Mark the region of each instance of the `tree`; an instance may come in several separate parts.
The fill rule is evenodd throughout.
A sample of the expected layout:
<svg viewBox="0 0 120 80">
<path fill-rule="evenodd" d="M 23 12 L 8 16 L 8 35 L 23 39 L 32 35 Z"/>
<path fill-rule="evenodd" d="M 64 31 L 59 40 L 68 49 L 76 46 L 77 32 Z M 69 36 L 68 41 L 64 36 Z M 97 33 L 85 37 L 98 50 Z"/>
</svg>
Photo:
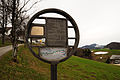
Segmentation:
<svg viewBox="0 0 120 80">
<path fill-rule="evenodd" d="M 110 64 L 110 57 L 108 57 L 106 61 L 107 64 Z"/>
<path fill-rule="evenodd" d="M 36 4 L 42 0 L 40 0 L 35 2 L 30 6 L 27 8 L 25 8 L 31 0 L 0 0 L 0 26 L 2 26 L 2 42 L 4 45 L 5 31 L 7 29 L 5 29 L 8 23 L 11 23 L 12 27 L 11 36 L 12 40 L 11 40 L 13 47 L 13 56 L 16 61 L 17 55 L 17 46 L 18 46 L 17 42 L 19 34 L 21 30 L 25 31 L 26 27 L 25 29 L 26 21 L 29 17 L 28 15 L 27 17 L 27 12 Z"/>
<path fill-rule="evenodd" d="M 91 50 L 87 48 L 83 50 L 83 52 L 86 57 L 90 57 L 91 55 Z"/>
<path fill-rule="evenodd" d="M 7 3 L 8 0 L 0 0 L 0 25 L 2 28 L 2 44 L 4 44 L 5 40 L 5 35 L 7 23 L 8 15 L 9 13 L 7 8 L 8 4 L 7 5 L 8 1 Z"/>
<path fill-rule="evenodd" d="M 40 1 L 37 1 L 27 9 L 25 9 L 25 6 L 31 1 L 29 0 L 26 1 L 26 0 L 23 1 L 23 5 L 21 7 L 20 2 L 20 0 L 13 0 L 11 1 L 12 3 L 12 7 L 11 5 L 9 10 L 12 10 L 12 15 L 10 21 L 11 19 L 12 27 L 12 32 L 11 30 L 12 34 L 12 38 L 13 52 L 13 60 L 16 61 L 17 61 L 17 53 L 18 43 L 17 42 L 18 38 L 19 34 L 18 36 L 19 31 L 23 29 L 24 28 L 25 29 L 24 25 L 20 25 L 22 24 L 26 24 L 25 23 L 24 21 L 30 17 L 25 14 L 33 7 L 33 6 L 39 2 Z"/>
<path fill-rule="evenodd" d="M 77 48 L 76 53 L 73 55 L 77 56 L 87 58 L 91 59 L 91 50 L 89 49 L 85 49 Z"/>
<path fill-rule="evenodd" d="M 82 57 L 84 56 L 83 49 L 79 48 L 77 48 L 76 53 L 73 55 L 77 56 Z"/>
</svg>

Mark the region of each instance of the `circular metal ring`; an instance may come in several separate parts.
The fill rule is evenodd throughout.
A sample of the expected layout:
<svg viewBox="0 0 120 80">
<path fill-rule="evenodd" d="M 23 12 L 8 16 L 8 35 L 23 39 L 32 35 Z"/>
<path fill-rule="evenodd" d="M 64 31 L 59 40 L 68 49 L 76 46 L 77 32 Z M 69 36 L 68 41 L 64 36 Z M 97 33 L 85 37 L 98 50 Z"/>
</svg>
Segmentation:
<svg viewBox="0 0 120 80">
<path fill-rule="evenodd" d="M 74 54 L 78 46 L 79 42 L 79 30 L 77 25 L 73 18 L 67 13 L 62 10 L 53 8 L 49 8 L 51 9 L 45 9 L 35 14 L 29 21 L 27 25 L 27 27 L 28 31 L 27 29 L 26 41 L 28 46 L 30 50 L 33 54 L 34 56 L 43 61 L 49 63 L 53 63 L 53 62 L 45 60 L 41 58 L 37 55 L 36 54 L 32 49 L 30 46 L 29 41 L 28 43 L 28 38 L 30 30 L 31 25 L 33 21 L 34 21 L 36 17 L 38 17 L 43 14 L 50 13 L 56 13 L 63 16 L 68 20 L 70 21 L 74 28 L 75 33 L 75 37 L 76 37 L 74 46 L 72 50 L 72 52 L 71 50 L 69 54 L 71 55 L 69 55 L 65 58 L 59 61 L 60 62 L 54 62 L 57 63 L 62 62 L 66 60 Z"/>
</svg>

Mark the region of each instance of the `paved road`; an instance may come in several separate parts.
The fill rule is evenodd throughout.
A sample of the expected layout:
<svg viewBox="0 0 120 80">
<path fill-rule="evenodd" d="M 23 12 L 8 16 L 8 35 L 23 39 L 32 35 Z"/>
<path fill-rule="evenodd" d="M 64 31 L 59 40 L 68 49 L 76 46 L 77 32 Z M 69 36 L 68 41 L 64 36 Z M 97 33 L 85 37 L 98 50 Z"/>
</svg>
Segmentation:
<svg viewBox="0 0 120 80">
<path fill-rule="evenodd" d="M 0 56 L 1 56 L 7 52 L 11 50 L 12 50 L 12 45 L 8 46 L 2 47 L 0 49 Z M 24 44 L 18 44 L 18 46 L 22 45 Z"/>
<path fill-rule="evenodd" d="M 4 47 L 2 47 L 0 49 L 0 56 L 1 56 L 7 52 L 11 50 L 12 50 L 12 45 Z"/>
</svg>

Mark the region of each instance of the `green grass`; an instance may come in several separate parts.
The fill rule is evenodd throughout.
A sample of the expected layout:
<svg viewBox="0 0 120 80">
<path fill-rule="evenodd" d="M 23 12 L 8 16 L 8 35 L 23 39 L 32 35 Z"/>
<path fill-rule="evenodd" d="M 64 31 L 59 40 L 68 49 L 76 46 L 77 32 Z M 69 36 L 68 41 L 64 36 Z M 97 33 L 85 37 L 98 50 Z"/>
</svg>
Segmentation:
<svg viewBox="0 0 120 80">
<path fill-rule="evenodd" d="M 18 56 L 19 63 L 16 63 L 12 62 L 11 53 L 11 51 L 4 55 L 0 58 L 0 80 L 50 80 L 50 65 L 39 60 L 32 55 L 26 47 L 25 49 L 22 45 L 19 49 Z M 120 80 L 120 67 L 108 64 L 98 62 L 86 59 L 81 58 L 74 56 L 71 57 L 71 58 L 66 61 L 59 64 L 58 65 L 58 80 Z"/>
<path fill-rule="evenodd" d="M 120 50 L 116 50 L 112 49 L 114 50 L 108 49 L 97 49 L 93 50 L 94 52 L 103 51 L 108 52 L 107 56 L 108 55 L 120 55 Z"/>
</svg>

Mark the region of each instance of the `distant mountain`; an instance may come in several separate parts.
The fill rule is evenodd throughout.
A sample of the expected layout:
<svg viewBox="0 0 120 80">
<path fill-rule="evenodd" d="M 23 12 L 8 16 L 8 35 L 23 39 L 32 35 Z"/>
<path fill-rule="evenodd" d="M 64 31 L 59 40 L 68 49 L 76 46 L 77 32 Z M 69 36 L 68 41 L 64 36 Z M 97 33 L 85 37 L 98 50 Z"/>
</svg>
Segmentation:
<svg viewBox="0 0 120 80">
<path fill-rule="evenodd" d="M 101 49 L 105 47 L 102 45 L 94 44 L 90 44 L 92 45 L 87 45 L 80 47 L 83 49 L 87 49 L 85 48 L 92 49 Z"/>
<path fill-rule="evenodd" d="M 120 42 L 112 42 L 108 44 L 104 47 L 106 48 L 113 49 L 120 49 Z"/>
</svg>

